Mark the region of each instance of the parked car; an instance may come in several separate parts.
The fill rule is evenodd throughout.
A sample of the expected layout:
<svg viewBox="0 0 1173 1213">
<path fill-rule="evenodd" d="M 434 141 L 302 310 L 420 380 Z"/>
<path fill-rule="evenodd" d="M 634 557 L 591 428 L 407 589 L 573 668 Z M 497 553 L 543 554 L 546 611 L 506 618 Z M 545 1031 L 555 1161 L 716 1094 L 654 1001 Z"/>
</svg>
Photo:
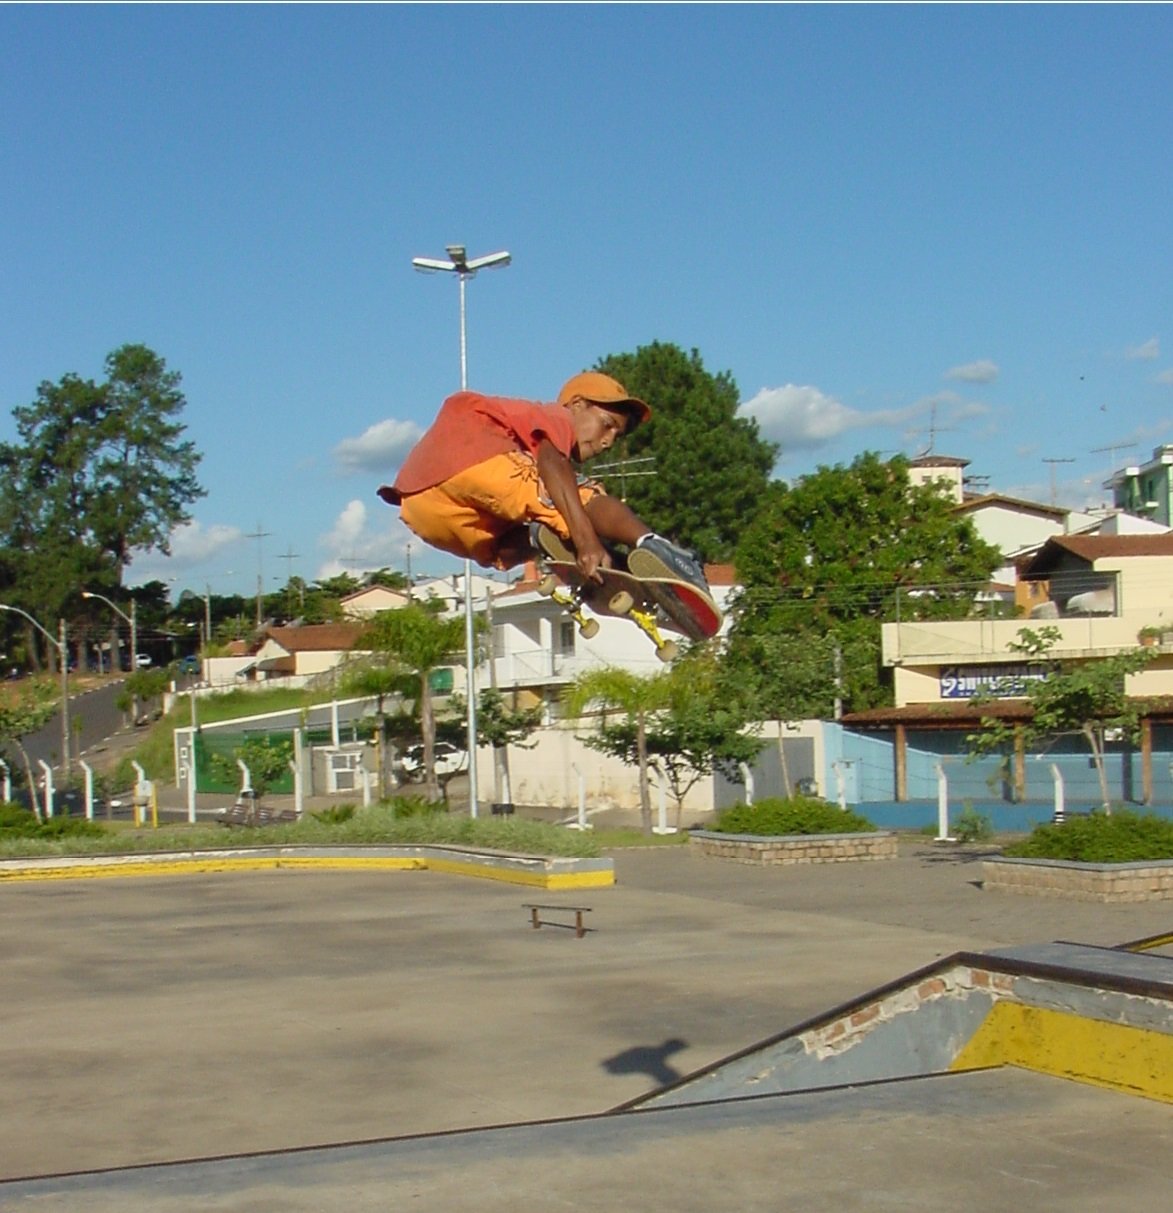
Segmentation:
<svg viewBox="0 0 1173 1213">
<path fill-rule="evenodd" d="M 202 671 L 202 664 L 200 658 L 195 655 L 188 655 L 181 658 L 177 664 L 178 672 L 182 674 L 194 674 L 199 675 Z"/>
<path fill-rule="evenodd" d="M 139 652 L 136 656 L 135 664 L 137 669 L 143 669 L 150 668 L 152 664 L 152 660 L 149 654 Z"/>
<path fill-rule="evenodd" d="M 434 748 L 434 766 L 436 777 L 440 779 L 450 778 L 466 769 L 468 756 L 466 750 L 448 742 L 436 741 Z M 422 742 L 406 748 L 400 760 L 399 765 L 407 782 L 422 782 L 425 777 L 424 762 L 424 748 Z"/>
</svg>

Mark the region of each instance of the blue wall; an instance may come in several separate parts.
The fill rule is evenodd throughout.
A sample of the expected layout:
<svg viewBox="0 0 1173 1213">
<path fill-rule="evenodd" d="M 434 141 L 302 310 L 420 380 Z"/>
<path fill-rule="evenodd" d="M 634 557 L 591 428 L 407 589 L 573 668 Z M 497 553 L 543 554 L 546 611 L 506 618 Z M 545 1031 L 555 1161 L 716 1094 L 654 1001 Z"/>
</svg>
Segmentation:
<svg viewBox="0 0 1173 1213">
<path fill-rule="evenodd" d="M 938 765 L 943 767 L 947 781 L 950 818 L 954 819 L 967 805 L 987 816 L 998 830 L 1027 830 L 1052 818 L 1055 788 L 1050 764 L 1057 765 L 1063 777 L 1065 806 L 1068 812 L 1085 811 L 1100 804 L 1099 779 L 1087 745 L 1081 736 L 1061 737 L 1043 752 L 1027 754 L 1025 798 L 1016 804 L 996 756 L 967 761 L 965 731 L 908 730 L 907 739 L 907 802 L 896 802 L 894 744 L 892 733 L 855 732 L 836 724 L 824 725 L 827 767 L 822 779 L 828 800 L 837 800 L 841 775 L 847 802 L 882 827 L 915 828 L 937 823 Z M 1139 810 L 1173 817 L 1173 726 L 1153 726 L 1153 804 L 1141 805 L 1141 761 L 1139 752 L 1126 742 L 1109 743 L 1105 762 L 1112 802 L 1133 805 Z"/>
</svg>

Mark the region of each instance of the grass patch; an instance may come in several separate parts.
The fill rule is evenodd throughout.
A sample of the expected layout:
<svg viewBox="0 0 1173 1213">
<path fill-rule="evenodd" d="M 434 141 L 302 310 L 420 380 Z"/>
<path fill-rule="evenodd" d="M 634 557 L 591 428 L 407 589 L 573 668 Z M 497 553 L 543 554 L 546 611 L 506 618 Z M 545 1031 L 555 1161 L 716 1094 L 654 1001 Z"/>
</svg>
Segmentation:
<svg viewBox="0 0 1173 1213">
<path fill-rule="evenodd" d="M 1124 863 L 1173 859 L 1173 821 L 1150 814 L 1139 814 L 1130 810 L 1116 810 L 1110 815 L 1100 812 L 1081 817 L 1073 817 L 1060 824 L 1047 823 L 1037 826 L 1027 838 L 1003 848 L 1003 856 L 1015 858 L 1036 858 L 1095 863 Z"/>
<path fill-rule="evenodd" d="M 752 805 L 738 804 L 723 810 L 710 828 L 712 832 L 763 836 L 828 834 L 874 832 L 877 827 L 863 816 L 817 798 L 796 797 L 791 799 L 767 798 Z"/>
<path fill-rule="evenodd" d="M 0 832 L 0 858 L 152 853 L 176 850 L 208 850 L 275 845 L 457 845 L 552 857 L 591 858 L 601 855 L 601 844 L 588 832 L 573 831 L 543 822 L 508 819 L 486 819 L 437 813 L 398 816 L 392 802 L 357 809 L 350 817 L 335 811 L 322 815 L 308 814 L 299 822 L 259 827 L 224 827 L 217 824 L 169 825 L 154 829 L 109 829 L 96 822 L 97 835 L 81 837 L 10 837 Z"/>
</svg>

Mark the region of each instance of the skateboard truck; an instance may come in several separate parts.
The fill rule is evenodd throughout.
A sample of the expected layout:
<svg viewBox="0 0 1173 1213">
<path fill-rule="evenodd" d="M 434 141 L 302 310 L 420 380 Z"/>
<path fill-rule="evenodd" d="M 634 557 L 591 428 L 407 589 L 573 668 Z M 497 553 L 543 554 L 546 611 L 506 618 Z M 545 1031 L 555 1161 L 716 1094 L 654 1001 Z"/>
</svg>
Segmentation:
<svg viewBox="0 0 1173 1213">
<path fill-rule="evenodd" d="M 656 655 L 663 663 L 672 660 L 678 655 L 678 646 L 675 641 L 664 638 L 659 629 L 653 612 L 636 608 L 632 595 L 624 590 L 617 590 L 608 601 L 608 608 L 614 615 L 631 619 L 654 642 Z M 553 574 L 546 574 L 539 583 L 538 591 L 563 607 L 578 625 L 579 633 L 587 640 L 596 635 L 599 629 L 599 620 L 587 616 L 583 609 L 587 591 L 581 587 L 570 590 L 560 588 L 558 580 Z"/>
</svg>

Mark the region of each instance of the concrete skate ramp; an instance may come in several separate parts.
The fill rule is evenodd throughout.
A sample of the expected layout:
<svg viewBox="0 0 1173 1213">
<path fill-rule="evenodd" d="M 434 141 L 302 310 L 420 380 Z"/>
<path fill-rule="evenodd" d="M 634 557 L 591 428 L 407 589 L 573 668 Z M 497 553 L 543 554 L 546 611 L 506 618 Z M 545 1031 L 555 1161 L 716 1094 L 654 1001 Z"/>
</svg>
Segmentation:
<svg viewBox="0 0 1173 1213">
<path fill-rule="evenodd" d="M 1166 937 L 1112 949 L 1062 943 L 957 954 L 627 1104 L 622 1109 L 677 1106 L 699 1102 L 815 1089 L 1011 1065 L 1173 1103 L 1173 958 L 1152 953 Z"/>
<path fill-rule="evenodd" d="M 977 1209 L 1075 1213 L 1164 1207 L 1173 1173 L 1169 1144 L 1169 1108 L 1159 1103 L 1017 1070 L 995 1070 L 787 1096 L 773 1096 L 249 1157 L 183 1163 L 0 1184 L 0 1209 L 44 1213 L 278 1213 L 378 1213 L 409 1209 L 437 1213 L 509 1213 L 550 1209 L 613 1213 L 621 1208 L 650 1213 L 754 1213 L 798 1208 L 807 1213 L 841 1213 L 881 1207 L 906 1210 Z"/>
<path fill-rule="evenodd" d="M 842 1213 L 877 1205 L 904 1209 L 975 1208 L 1101 1213 L 1106 1209 L 1164 1207 L 1173 1178 L 1170 1108 L 1173 1096 L 1173 957 L 1158 954 L 1173 938 L 1164 936 L 1119 949 L 1060 943 L 951 956 L 627 1105 L 593 1116 L 5 1181 L 0 1183 L 0 1209 L 47 1213 L 186 1213 L 193 1209 L 247 1213 L 412 1209 L 452 1213 L 506 1213 L 534 1209 L 707 1213 L 720 1209 Z"/>
</svg>

